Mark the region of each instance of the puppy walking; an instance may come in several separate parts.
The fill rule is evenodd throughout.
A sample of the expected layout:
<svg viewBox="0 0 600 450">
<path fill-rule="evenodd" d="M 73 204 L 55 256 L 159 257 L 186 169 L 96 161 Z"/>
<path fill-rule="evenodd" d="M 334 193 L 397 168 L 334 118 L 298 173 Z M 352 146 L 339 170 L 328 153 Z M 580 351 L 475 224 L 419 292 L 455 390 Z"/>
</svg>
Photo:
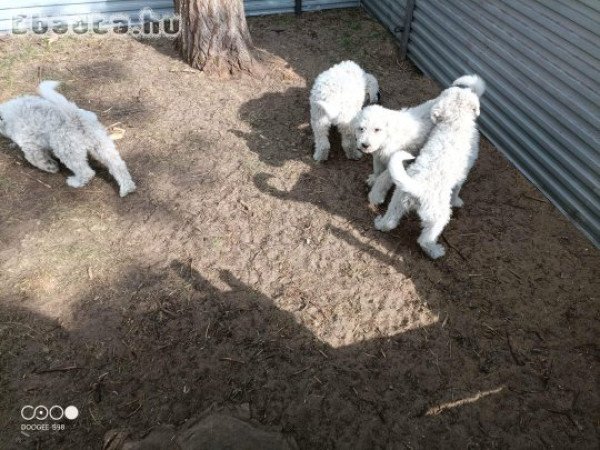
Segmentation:
<svg viewBox="0 0 600 450">
<path fill-rule="evenodd" d="M 314 84 L 310 94 L 311 126 L 313 131 L 315 143 L 314 160 L 319 161 L 324 161 L 328 158 L 330 147 L 328 136 L 330 127 L 337 126 L 342 138 L 342 146 L 348 159 L 360 159 L 363 155 L 356 148 L 351 123 L 356 114 L 360 112 L 367 95 L 369 103 L 376 103 L 379 99 L 379 87 L 376 78 L 365 71 L 353 61 L 344 61 L 332 67 L 318 76 Z"/>
<path fill-rule="evenodd" d="M 470 90 L 452 87 L 443 92 L 431 111 L 431 117 L 434 127 L 426 144 L 413 164 L 405 171 L 404 160 L 413 159 L 413 155 L 403 151 L 397 152 L 391 157 L 388 167 L 392 179 L 397 186 L 386 214 L 375 219 L 375 227 L 382 231 L 388 231 L 396 227 L 402 216 L 411 209 L 416 209 L 422 223 L 423 229 L 418 241 L 423 250 L 433 259 L 439 258 L 445 254 L 445 248 L 436 241 L 451 217 L 451 206 L 462 206 L 459 191 L 477 157 L 479 137 L 476 121 L 480 111 L 479 97 Z"/>
<path fill-rule="evenodd" d="M 83 187 L 94 177 L 95 173 L 88 163 L 88 153 L 106 167 L 119 184 L 121 198 L 135 190 L 136 186 L 107 132 L 94 113 L 79 108 L 55 90 L 59 83 L 55 81 L 44 81 L 39 86 L 38 90 L 41 97 L 25 96 L 14 99 L 0 105 L 0 134 L 10 139 L 19 146 L 28 162 L 41 170 L 51 173 L 58 173 L 59 167 L 53 156 L 59 159 L 74 174 L 67 178 L 67 185 L 76 188 Z"/>
</svg>

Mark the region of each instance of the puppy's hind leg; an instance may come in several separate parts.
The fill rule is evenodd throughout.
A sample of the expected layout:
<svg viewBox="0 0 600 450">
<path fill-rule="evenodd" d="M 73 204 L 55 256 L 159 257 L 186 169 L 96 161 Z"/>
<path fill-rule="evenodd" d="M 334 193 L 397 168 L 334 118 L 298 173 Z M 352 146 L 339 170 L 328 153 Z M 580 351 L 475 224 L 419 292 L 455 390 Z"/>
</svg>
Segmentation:
<svg viewBox="0 0 600 450">
<path fill-rule="evenodd" d="M 57 173 L 59 169 L 58 163 L 52 158 L 48 150 L 38 146 L 30 144 L 20 145 L 26 160 L 35 167 L 43 171 L 50 173 Z"/>
<path fill-rule="evenodd" d="M 450 219 L 450 209 L 440 216 L 430 220 L 423 220 L 423 231 L 418 239 L 418 243 L 426 254 L 433 259 L 439 258 L 445 255 L 445 247 L 437 242 L 439 236 Z"/>
<path fill-rule="evenodd" d="M 356 141 L 353 131 L 351 127 L 346 125 L 338 126 L 341 136 L 342 143 L 342 147 L 348 159 L 355 160 L 361 159 L 363 155 L 357 148 Z"/>
<path fill-rule="evenodd" d="M 80 188 L 84 186 L 95 176 L 95 172 L 89 165 L 86 152 L 79 152 L 75 153 L 69 153 L 70 158 L 61 158 L 61 162 L 70 170 L 73 172 L 73 175 L 67 178 L 67 184 L 71 187 L 76 188 Z"/>
<path fill-rule="evenodd" d="M 451 206 L 459 208 L 463 206 L 464 202 L 459 196 L 460 191 L 464 182 L 460 182 L 452 189 L 451 200 Z"/>
<path fill-rule="evenodd" d="M 315 161 L 324 161 L 328 159 L 330 149 L 329 136 L 329 131 L 331 124 L 329 120 L 325 115 L 317 118 L 311 119 L 311 126 L 313 131 L 315 144 L 315 149 L 313 157 Z"/>
<path fill-rule="evenodd" d="M 100 142 L 97 148 L 89 150 L 93 157 L 107 167 L 110 173 L 117 182 L 120 189 L 120 196 L 123 197 L 136 190 L 136 185 L 132 179 L 125 163 L 116 149 L 113 142 L 107 137 L 105 141 Z"/>
</svg>

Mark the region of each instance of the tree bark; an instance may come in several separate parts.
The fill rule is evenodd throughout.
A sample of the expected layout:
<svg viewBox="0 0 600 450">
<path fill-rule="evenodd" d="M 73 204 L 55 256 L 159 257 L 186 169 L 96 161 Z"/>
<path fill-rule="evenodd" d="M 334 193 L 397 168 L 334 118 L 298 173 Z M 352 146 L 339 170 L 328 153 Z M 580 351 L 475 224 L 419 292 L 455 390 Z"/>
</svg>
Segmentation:
<svg viewBox="0 0 600 450">
<path fill-rule="evenodd" d="M 181 31 L 176 41 L 176 47 L 185 61 L 193 67 L 203 71 L 212 76 L 227 77 L 243 72 L 254 74 L 260 71 L 259 63 L 252 54 L 253 47 L 244 12 L 243 0 L 174 0 L 176 10 L 181 16 L 180 27 Z"/>
</svg>

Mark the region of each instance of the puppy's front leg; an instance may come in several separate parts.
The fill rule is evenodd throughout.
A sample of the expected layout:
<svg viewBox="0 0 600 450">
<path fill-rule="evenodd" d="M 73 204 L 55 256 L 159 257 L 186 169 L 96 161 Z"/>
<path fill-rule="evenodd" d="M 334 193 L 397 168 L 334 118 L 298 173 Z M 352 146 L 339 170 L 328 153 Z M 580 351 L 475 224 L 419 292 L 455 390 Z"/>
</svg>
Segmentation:
<svg viewBox="0 0 600 450">
<path fill-rule="evenodd" d="M 373 154 L 373 173 L 367 178 L 366 182 L 368 186 L 373 187 L 379 175 L 386 170 L 386 165 L 382 163 L 382 162 L 377 153 Z"/>
<path fill-rule="evenodd" d="M 388 170 L 384 170 L 376 179 L 368 196 L 370 204 L 379 205 L 383 203 L 388 192 L 393 185 L 393 181 Z"/>
<path fill-rule="evenodd" d="M 50 173 L 57 173 L 59 169 L 58 163 L 52 158 L 49 151 L 40 147 L 32 145 L 27 145 L 23 144 L 21 146 L 25 159 L 31 164 L 37 168 L 43 171 Z"/>
<path fill-rule="evenodd" d="M 406 193 L 397 188 L 396 188 L 388 206 L 387 211 L 385 215 L 376 217 L 374 225 L 377 230 L 386 232 L 396 228 L 400 220 L 408 209 L 409 199 Z"/>
</svg>

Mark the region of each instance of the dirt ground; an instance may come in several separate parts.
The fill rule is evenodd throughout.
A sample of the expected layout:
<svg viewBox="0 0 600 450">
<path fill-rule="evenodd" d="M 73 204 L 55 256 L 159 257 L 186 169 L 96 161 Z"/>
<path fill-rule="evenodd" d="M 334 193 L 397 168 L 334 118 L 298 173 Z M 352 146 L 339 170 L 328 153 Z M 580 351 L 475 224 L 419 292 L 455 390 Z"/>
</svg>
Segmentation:
<svg viewBox="0 0 600 450">
<path fill-rule="evenodd" d="M 269 67 L 264 78 L 213 82 L 180 62 L 168 41 L 62 38 L 56 41 L 4 40 L 0 42 L 0 101 L 34 90 L 40 78 L 63 80 L 63 92 L 83 107 L 97 112 L 105 125 L 116 125 L 126 131 L 118 146 L 140 190 L 123 200 L 104 169 L 86 188 L 75 190 L 65 185 L 66 168 L 54 176 L 35 169 L 0 139 L 0 412 L 0 449 L 100 448 L 107 430 L 128 427 L 137 437 L 162 424 L 178 425 L 210 408 L 243 408 L 262 427 L 291 435 L 302 448 L 598 448 L 600 441 L 599 253 L 487 140 L 463 193 L 466 204 L 443 233 L 449 254 L 433 263 L 418 249 L 419 222 L 414 216 L 404 220 L 396 231 L 386 234 L 373 230 L 374 209 L 367 205 L 365 179 L 370 172 L 370 160 L 347 161 L 337 143 L 328 163 L 314 164 L 308 116 L 308 90 L 317 73 L 340 60 L 353 58 L 380 78 L 384 105 L 394 108 L 416 104 L 437 95 L 439 87 L 406 62 L 398 61 L 393 43 L 384 29 L 362 12 L 353 10 L 249 19 L 251 32 Z M 22 405 L 77 405 L 81 415 L 62 431 L 20 433 Z"/>
</svg>

